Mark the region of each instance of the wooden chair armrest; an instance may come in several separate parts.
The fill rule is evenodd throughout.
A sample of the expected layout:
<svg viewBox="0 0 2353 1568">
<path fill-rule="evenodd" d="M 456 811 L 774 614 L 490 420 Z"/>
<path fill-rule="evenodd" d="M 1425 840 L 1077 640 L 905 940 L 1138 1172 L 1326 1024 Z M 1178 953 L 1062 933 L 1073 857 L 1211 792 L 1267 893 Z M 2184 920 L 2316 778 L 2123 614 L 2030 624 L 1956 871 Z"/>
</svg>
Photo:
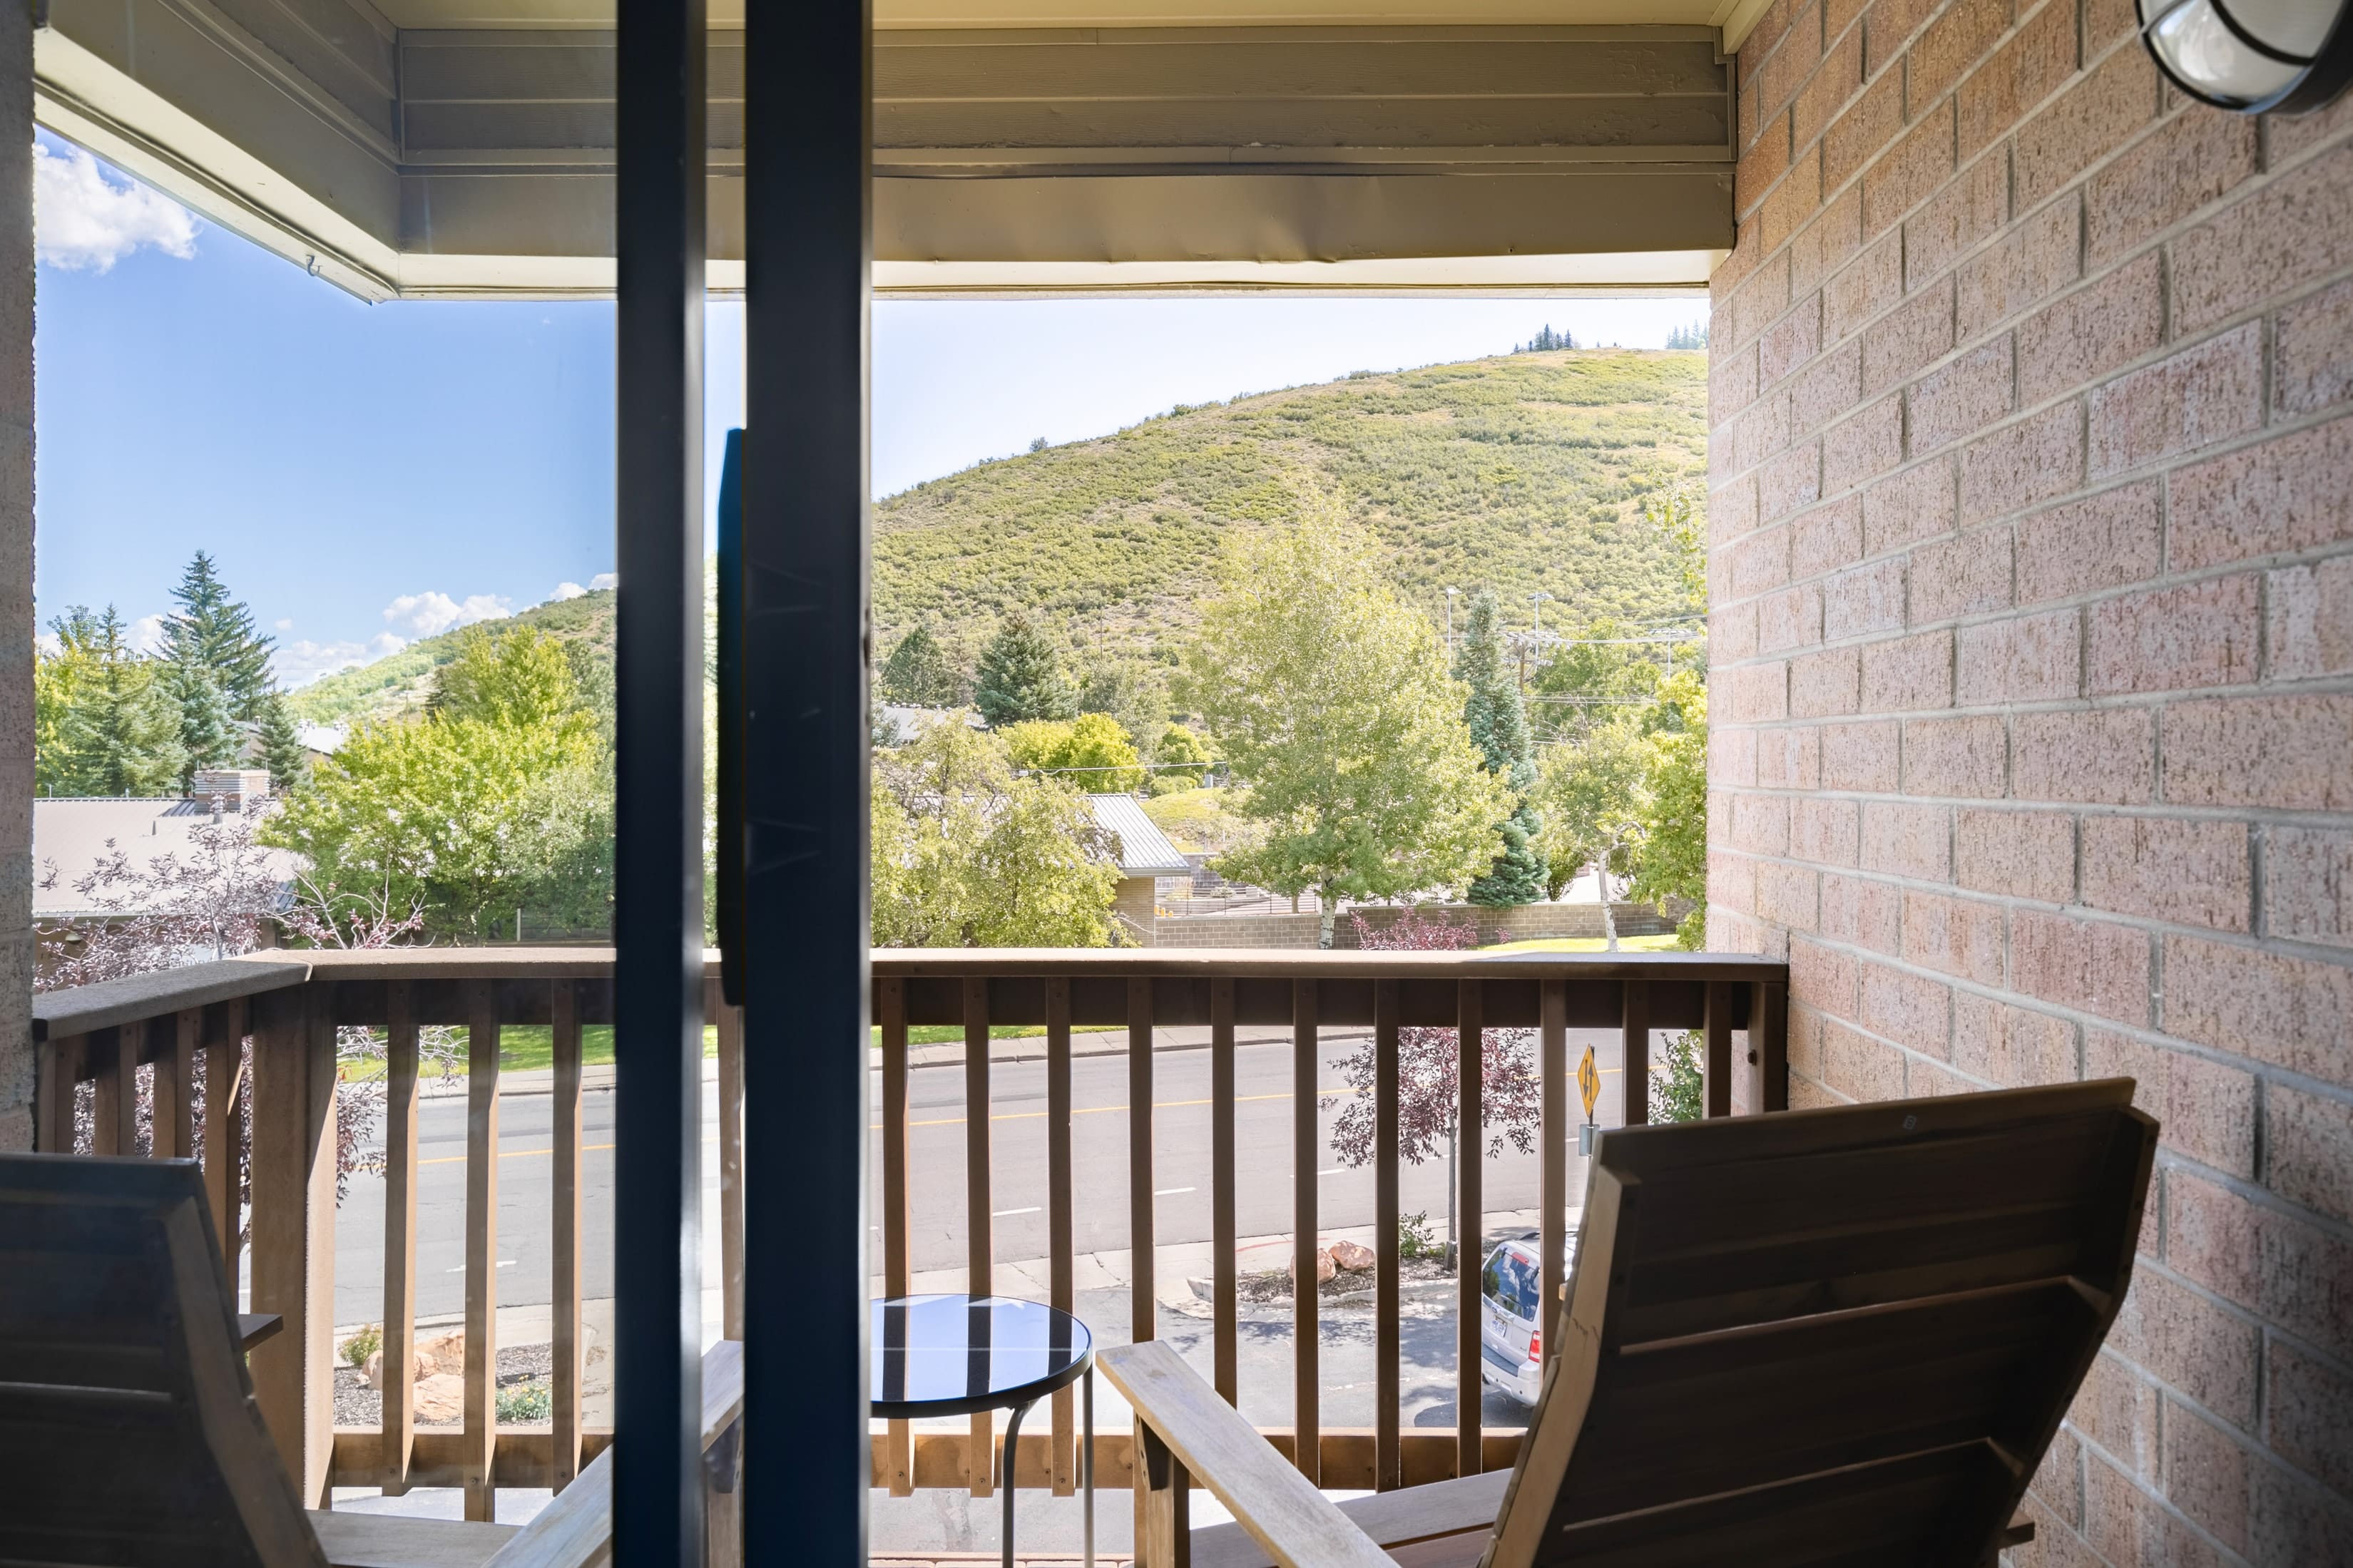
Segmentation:
<svg viewBox="0 0 2353 1568">
<path fill-rule="evenodd" d="M 1176 1351 L 1159 1341 L 1100 1352 L 1096 1363 L 1133 1407 L 1147 1447 L 1161 1447 L 1174 1474 L 1147 1480 L 1155 1492 L 1166 1492 L 1167 1524 L 1183 1532 L 1187 1478 L 1198 1479 L 1280 1568 L 1396 1568 L 1391 1558 L 1184 1363 Z M 1145 1455 L 1147 1470 L 1155 1467 L 1161 1457 Z"/>
<path fill-rule="evenodd" d="M 237 1316 L 240 1352 L 250 1352 L 259 1344 L 274 1337 L 283 1327 L 283 1315 L 273 1313 L 242 1313 Z"/>
</svg>

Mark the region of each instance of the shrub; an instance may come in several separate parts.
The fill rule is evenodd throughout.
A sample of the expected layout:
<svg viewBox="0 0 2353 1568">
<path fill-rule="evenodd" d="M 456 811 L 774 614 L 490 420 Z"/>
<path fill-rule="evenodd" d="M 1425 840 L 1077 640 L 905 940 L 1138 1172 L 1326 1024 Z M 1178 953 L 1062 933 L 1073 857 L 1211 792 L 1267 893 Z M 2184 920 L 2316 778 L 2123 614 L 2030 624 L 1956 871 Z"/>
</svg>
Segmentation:
<svg viewBox="0 0 2353 1568">
<path fill-rule="evenodd" d="M 348 1364 L 355 1368 L 364 1368 L 368 1360 L 381 1348 L 382 1335 L 380 1325 L 367 1325 L 353 1334 L 342 1346 L 341 1354 Z"/>
<path fill-rule="evenodd" d="M 496 1400 L 496 1419 L 502 1423 L 533 1423 L 551 1419 L 552 1394 L 547 1385 L 537 1381 L 499 1389 Z"/>
</svg>

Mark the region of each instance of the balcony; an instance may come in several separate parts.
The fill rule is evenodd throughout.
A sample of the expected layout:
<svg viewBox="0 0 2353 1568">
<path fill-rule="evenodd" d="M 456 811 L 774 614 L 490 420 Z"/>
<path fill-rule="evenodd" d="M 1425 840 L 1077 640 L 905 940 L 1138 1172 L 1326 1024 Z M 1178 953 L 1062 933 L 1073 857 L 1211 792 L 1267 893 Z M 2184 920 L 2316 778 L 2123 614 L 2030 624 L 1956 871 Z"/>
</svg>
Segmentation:
<svg viewBox="0 0 2353 1568">
<path fill-rule="evenodd" d="M 910 1216 L 919 1209 L 963 1237 L 965 1285 L 1019 1294 L 992 1225 L 1016 1204 L 1044 1210 L 1046 1299 L 1075 1308 L 1082 1229 L 1127 1247 L 1127 1321 L 1090 1322 L 1103 1343 L 1154 1338 L 1163 1331 L 1156 1258 L 1176 1239 L 1210 1255 L 1203 1373 L 1229 1401 L 1240 1397 L 1241 1224 L 1261 1203 L 1238 1191 L 1237 1125 L 1266 1115 L 1237 1091 L 1237 1048 L 1282 1051 L 1291 1069 L 1289 1240 L 1310 1250 L 1341 1215 L 1319 1204 L 1319 1167 L 1331 1158 L 1316 1106 L 1334 1036 L 1369 1038 L 1375 1065 L 1372 1231 L 1375 1386 L 1370 1426 L 1328 1424 L 1316 1295 L 1290 1305 L 1291 1421 L 1261 1430 L 1324 1488 L 1383 1489 L 1511 1465 L 1520 1432 L 1482 1424 L 1477 1309 L 1484 1247 L 1459 1248 L 1452 1277 L 1454 1424 L 1443 1428 L 1401 1423 L 1399 1058 L 1401 1030 L 1532 1030 L 1541 1106 L 1534 1154 L 1512 1176 L 1535 1200 L 1490 1203 L 1482 1159 L 1461 1161 L 1462 1230 L 1483 1235 L 1498 1207 L 1534 1208 L 1546 1299 L 1557 1297 L 1579 1195 L 1573 1031 L 1618 1085 L 1596 1110 L 1605 1126 L 1648 1121 L 1648 1063 L 1656 1031 L 1701 1031 L 1709 1115 L 1786 1105 L 1787 966 L 1752 958 L 1680 953 L 1546 954 L 955 950 L 873 953 L 879 1231 L 873 1291 L 900 1295 L 920 1282 Z M 343 1488 L 464 1488 L 468 1517 L 493 1518 L 501 1489 L 562 1488 L 610 1441 L 584 1379 L 586 1259 L 583 1031 L 612 1020 L 612 953 L 592 949 L 414 950 L 262 953 L 38 997 L 38 1143 L 47 1150 L 203 1157 L 216 1231 L 248 1277 L 248 1308 L 284 1326 L 248 1362 L 265 1419 L 305 1498 Z M 499 1231 L 501 1058 L 501 1032 L 523 1026 L 550 1031 L 552 1160 L 543 1237 L 550 1262 L 550 1417 L 530 1425 L 494 1421 L 499 1261 L 519 1238 Z M 384 1384 L 378 1426 L 333 1424 L 339 1289 L 334 1113 L 337 1029 L 382 1031 L 386 1065 L 381 1302 Z M 412 1354 L 418 1342 L 420 1030 L 438 1025 L 464 1031 L 464 1420 L 420 1426 Z M 961 1162 L 961 1199 L 927 1193 L 912 1153 L 912 1072 L 913 1030 L 962 1029 L 964 1103 L 990 1102 L 991 1027 L 1042 1029 L 1021 1070 L 1043 1070 L 1044 1181 L 1013 1187 L 992 1158 L 992 1116 L 960 1119 Z M 716 1032 L 716 1258 L 706 1333 L 758 1342 L 744 1307 L 744 1203 L 758 1178 L 759 1131 L 791 1116 L 789 1089 L 747 1079 L 739 1016 L 721 1004 L 714 960 L 704 985 Z M 1087 1120 L 1090 1142 L 1109 1135 L 1130 1176 L 1123 1194 L 1074 1181 L 1073 1037 L 1120 1037 L 1128 1104 L 1152 1103 L 1165 1030 L 1208 1052 L 1207 1102 Z M 988 1465 L 972 1464 L 987 1425 L 965 1431 L 880 1425 L 871 1440 L 871 1485 L 897 1496 L 940 1486 L 989 1495 Z M 1066 1390 L 1015 1454 L 1015 1484 L 1068 1495 L 1076 1484 L 1074 1403 Z M 1167 1230 L 1152 1173 L 1198 1157 L 1207 1121 L 1208 1235 Z M 241 1059 L 250 1061 L 250 1200 L 234 1207 L 235 1092 Z M 1100 1489 L 1132 1485 L 1131 1435 L 1105 1430 L 1096 1445 Z M 1479 1096 L 1458 1096 L 1465 1149 L 1479 1146 Z"/>
</svg>

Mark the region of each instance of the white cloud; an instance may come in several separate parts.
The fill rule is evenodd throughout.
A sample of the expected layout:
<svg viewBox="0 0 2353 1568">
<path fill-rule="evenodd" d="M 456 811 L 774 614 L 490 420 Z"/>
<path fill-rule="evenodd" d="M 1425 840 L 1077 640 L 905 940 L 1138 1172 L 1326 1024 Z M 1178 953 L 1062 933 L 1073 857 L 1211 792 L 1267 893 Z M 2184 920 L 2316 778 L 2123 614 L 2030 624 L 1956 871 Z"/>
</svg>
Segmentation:
<svg viewBox="0 0 2353 1568">
<path fill-rule="evenodd" d="M 429 591 L 422 594 L 399 595 L 382 611 L 384 620 L 391 628 L 416 637 L 427 637 L 453 628 L 491 619 L 504 618 L 512 614 L 512 602 L 502 595 L 473 595 L 459 602 L 442 593 Z"/>
<path fill-rule="evenodd" d="M 140 617 L 131 625 L 128 640 L 132 650 L 142 655 L 153 655 L 161 652 L 164 645 L 164 627 L 165 617 L 159 614 Z"/>
<path fill-rule="evenodd" d="M 350 641 L 319 642 L 304 639 L 280 646 L 274 652 L 273 668 L 280 682 L 289 689 L 299 688 L 322 677 L 396 653 L 407 646 L 407 640 L 386 631 L 364 642 Z"/>
<path fill-rule="evenodd" d="M 550 600 L 558 602 L 571 600 L 584 595 L 587 591 L 575 583 L 565 581 L 558 584 L 550 595 Z"/>
<path fill-rule="evenodd" d="M 617 574 L 608 573 L 597 574 L 592 577 L 589 586 L 591 591 L 603 591 L 617 588 L 618 577 Z"/>
<path fill-rule="evenodd" d="M 273 623 L 276 630 L 282 631 L 291 631 L 294 622 L 290 618 L 280 618 Z"/>
<path fill-rule="evenodd" d="M 128 181 L 117 184 L 89 152 L 70 145 L 55 152 L 37 143 L 34 147 L 37 212 L 37 250 L 39 262 L 68 270 L 109 271 L 116 262 L 148 246 L 182 259 L 193 258 L 198 223 L 189 212 L 161 194 Z"/>
</svg>

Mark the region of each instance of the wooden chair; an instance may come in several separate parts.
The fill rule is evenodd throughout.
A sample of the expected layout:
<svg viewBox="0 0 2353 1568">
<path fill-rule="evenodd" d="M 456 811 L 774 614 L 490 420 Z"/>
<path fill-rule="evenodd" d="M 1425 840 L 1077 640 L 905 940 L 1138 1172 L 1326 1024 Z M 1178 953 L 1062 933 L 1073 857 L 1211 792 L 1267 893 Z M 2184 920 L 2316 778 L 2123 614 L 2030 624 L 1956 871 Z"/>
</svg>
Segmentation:
<svg viewBox="0 0 2353 1568">
<path fill-rule="evenodd" d="M 2157 1134 L 2156 1122 L 2132 1108 L 2129 1079 L 1609 1131 L 1593 1159 L 1578 1253 L 1560 1317 L 1547 1327 L 1545 1384 L 1514 1468 L 1333 1504 L 1160 1342 L 1106 1350 L 1099 1364 L 1136 1410 L 1149 1568 L 1535 1568 L 1983 1566 L 2032 1531 L 2009 1522 L 2128 1289 Z M 1184 1521 L 1193 1479 L 1225 1503 L 1239 1524 L 1189 1532 Z"/>
<path fill-rule="evenodd" d="M 239 1323 L 194 1162 L 0 1154 L 0 1561 L 171 1568 L 588 1568 L 609 1558 L 610 1450 L 597 1456 L 528 1528 L 305 1510 L 259 1414 L 240 1348 L 247 1332 L 266 1333 L 275 1322 Z M 741 1415 L 741 1346 L 723 1342 L 704 1358 L 706 1447 Z"/>
</svg>

